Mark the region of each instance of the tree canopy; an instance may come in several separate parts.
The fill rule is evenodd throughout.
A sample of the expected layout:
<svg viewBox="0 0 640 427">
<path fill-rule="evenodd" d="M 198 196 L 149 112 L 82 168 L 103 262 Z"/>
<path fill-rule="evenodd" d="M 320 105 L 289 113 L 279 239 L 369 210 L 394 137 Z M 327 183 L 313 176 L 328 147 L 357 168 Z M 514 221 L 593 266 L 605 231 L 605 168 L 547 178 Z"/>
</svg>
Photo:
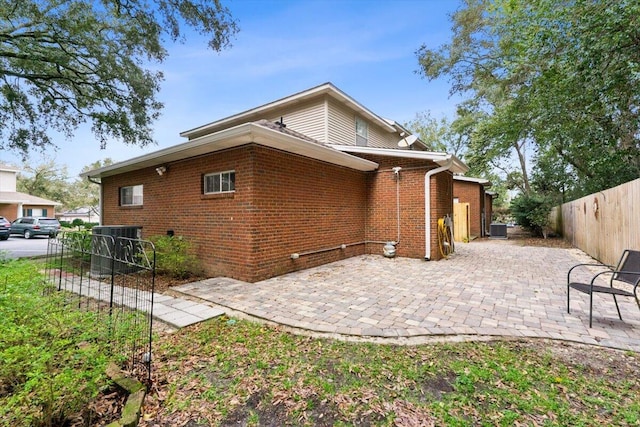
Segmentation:
<svg viewBox="0 0 640 427">
<path fill-rule="evenodd" d="M 473 111 L 477 119 L 469 142 L 467 159 L 497 165 L 511 158 L 511 177 L 520 181 L 515 185 L 525 193 L 539 192 L 576 197 L 640 177 L 640 3 L 636 0 L 533 0 L 525 2 L 506 0 L 465 0 L 463 6 L 451 16 L 453 35 L 450 42 L 434 49 L 424 44 L 417 52 L 421 74 L 429 80 L 444 76 L 450 77 L 452 92 L 466 95 L 469 99 L 464 105 L 466 110 Z"/>
<path fill-rule="evenodd" d="M 62 209 L 67 210 L 83 207 L 97 207 L 99 203 L 99 186 L 87 180 L 77 177 L 73 179 L 69 177 L 66 165 L 58 165 L 53 158 L 44 158 L 42 163 L 34 165 L 25 161 L 21 168 L 22 172 L 17 175 L 17 190 L 32 195 L 62 203 Z M 83 167 L 82 172 L 92 170 L 113 164 L 113 160 L 108 157 Z"/>
<path fill-rule="evenodd" d="M 112 138 L 131 144 L 143 146 L 152 142 L 152 123 L 158 118 L 162 105 L 156 98 L 163 76 L 161 71 L 146 68 L 149 64 L 162 62 L 167 56 L 165 40 L 183 41 L 186 26 L 209 38 L 208 46 L 217 52 L 227 47 L 238 28 L 229 11 L 217 0 L 59 0 L 0 0 L 0 149 L 11 150 L 25 157 L 30 149 L 42 150 L 52 145 L 51 130 L 71 137 L 80 124 L 88 123 L 102 147 Z"/>
<path fill-rule="evenodd" d="M 457 111 L 455 120 L 451 121 L 445 117 L 438 119 L 434 118 L 429 111 L 417 113 L 414 119 L 403 125 L 421 138 L 419 139 L 426 144 L 429 150 L 445 152 L 453 154 L 466 162 L 469 167 L 468 175 L 473 177 L 484 178 L 491 182 L 491 190 L 496 192 L 498 196 L 494 200 L 494 206 L 502 206 L 505 202 L 506 193 L 508 189 L 506 185 L 508 181 L 500 177 L 493 168 L 488 168 L 487 164 L 470 155 L 469 147 L 474 127 L 479 118 L 475 113 L 461 106 Z"/>
</svg>

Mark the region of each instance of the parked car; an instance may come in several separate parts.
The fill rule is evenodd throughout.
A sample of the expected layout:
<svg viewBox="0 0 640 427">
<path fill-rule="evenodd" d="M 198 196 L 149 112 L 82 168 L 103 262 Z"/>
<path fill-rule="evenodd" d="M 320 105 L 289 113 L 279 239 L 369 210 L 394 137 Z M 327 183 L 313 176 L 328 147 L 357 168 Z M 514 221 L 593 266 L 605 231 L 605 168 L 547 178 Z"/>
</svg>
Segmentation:
<svg viewBox="0 0 640 427">
<path fill-rule="evenodd" d="M 10 228 L 11 224 L 5 217 L 1 216 L 0 217 L 0 240 L 6 240 L 9 238 L 10 234 Z"/>
<path fill-rule="evenodd" d="M 61 226 L 58 220 L 54 218 L 40 217 L 23 217 L 17 219 L 11 223 L 10 230 L 10 234 L 18 234 L 23 236 L 27 239 L 37 235 L 44 235 L 52 237 L 55 237 L 60 230 Z"/>
</svg>

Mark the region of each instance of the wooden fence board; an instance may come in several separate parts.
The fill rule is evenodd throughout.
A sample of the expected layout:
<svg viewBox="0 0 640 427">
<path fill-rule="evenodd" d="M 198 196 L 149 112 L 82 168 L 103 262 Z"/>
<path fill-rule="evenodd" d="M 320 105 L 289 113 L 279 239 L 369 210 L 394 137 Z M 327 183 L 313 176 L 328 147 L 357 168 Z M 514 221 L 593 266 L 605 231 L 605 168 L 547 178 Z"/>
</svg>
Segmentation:
<svg viewBox="0 0 640 427">
<path fill-rule="evenodd" d="M 615 264 L 625 248 L 640 250 L 640 178 L 628 183 L 575 200 L 554 208 L 550 216 L 552 229 L 563 235 L 565 239 L 597 260 L 609 264 Z"/>
</svg>

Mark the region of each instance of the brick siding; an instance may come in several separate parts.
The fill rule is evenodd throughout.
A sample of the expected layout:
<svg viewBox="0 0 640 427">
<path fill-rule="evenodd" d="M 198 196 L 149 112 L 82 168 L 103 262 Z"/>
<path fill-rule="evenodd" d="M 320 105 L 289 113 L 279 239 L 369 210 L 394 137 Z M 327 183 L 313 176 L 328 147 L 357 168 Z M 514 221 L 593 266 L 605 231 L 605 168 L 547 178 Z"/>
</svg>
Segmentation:
<svg viewBox="0 0 640 427">
<path fill-rule="evenodd" d="M 7 220 L 12 221 L 16 219 L 17 207 L 17 205 L 6 204 L 2 204 L 1 206 L 0 204 L 0 216 L 4 216 Z"/>
<path fill-rule="evenodd" d="M 370 158 L 381 165 L 376 172 L 362 172 L 252 144 L 241 147 L 169 164 L 167 173 L 160 177 L 155 171 L 155 166 L 103 179 L 103 224 L 108 225 L 141 225 L 144 238 L 165 234 L 169 229 L 191 241 L 207 275 L 231 277 L 251 282 L 365 253 L 382 254 L 382 244 L 364 244 L 365 240 L 389 241 L 397 239 L 396 178 L 391 168 L 398 165 L 403 168 L 399 175 L 400 204 L 401 208 L 399 256 L 424 258 L 424 174 L 435 164 L 412 159 Z M 432 228 L 431 254 L 434 260 L 438 259 L 436 222 L 438 217 L 452 213 L 452 176 L 446 171 L 431 178 Z M 230 194 L 202 195 L 203 174 L 235 170 L 235 192 Z M 144 184 L 144 205 L 139 207 L 119 207 L 119 187 Z M 302 254 L 297 260 L 290 257 L 293 253 Z"/>
<path fill-rule="evenodd" d="M 399 183 L 400 205 L 400 243 L 397 247 L 397 256 L 423 259 L 425 255 L 425 226 L 424 181 L 425 175 L 429 170 L 438 167 L 433 162 L 415 159 L 395 158 L 381 156 L 359 155 L 380 164 L 378 170 L 368 174 L 367 241 L 397 241 L 397 214 L 396 191 Z M 444 172 L 431 177 L 431 259 L 436 260 L 442 258 L 438 251 L 437 232 L 437 219 L 446 213 L 452 214 L 451 184 L 452 176 L 449 172 Z M 374 243 L 367 245 L 367 253 L 382 254 L 383 245 Z M 397 180 L 392 168 L 397 166 L 401 167 Z"/>
<path fill-rule="evenodd" d="M 4 216 L 7 220 L 12 221 L 20 217 L 24 216 L 21 211 L 19 216 L 17 215 L 18 211 L 18 204 L 2 204 L 0 207 L 0 216 Z M 55 217 L 55 206 L 49 205 L 39 205 L 25 204 L 22 206 L 22 210 L 29 209 L 47 209 L 47 217 Z"/>
<path fill-rule="evenodd" d="M 471 236 L 482 237 L 481 220 L 485 202 L 485 192 L 483 186 L 474 182 L 458 181 L 454 180 L 453 187 L 453 197 L 458 199 L 460 203 L 469 203 L 470 213 L 470 232 Z"/>
</svg>

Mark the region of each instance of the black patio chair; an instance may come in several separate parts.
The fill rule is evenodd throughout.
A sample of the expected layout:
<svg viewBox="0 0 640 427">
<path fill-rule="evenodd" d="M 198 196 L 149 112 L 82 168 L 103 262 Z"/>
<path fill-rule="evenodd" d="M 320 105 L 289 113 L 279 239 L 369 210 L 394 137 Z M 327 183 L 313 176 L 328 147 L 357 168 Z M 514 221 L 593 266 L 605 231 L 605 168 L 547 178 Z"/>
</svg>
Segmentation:
<svg viewBox="0 0 640 427">
<path fill-rule="evenodd" d="M 579 264 L 572 267 L 567 274 L 567 309 L 570 314 L 570 289 L 574 289 L 583 293 L 589 294 L 590 300 L 589 326 L 592 327 L 593 293 L 611 294 L 613 297 L 620 320 L 622 319 L 616 296 L 633 297 L 640 310 L 640 301 L 636 292 L 640 283 L 640 251 L 626 249 L 623 253 L 616 267 L 599 263 L 593 263 Z M 589 283 L 571 282 L 571 274 L 574 269 L 583 266 L 595 266 L 603 268 L 605 270 L 596 273 L 591 279 Z M 609 286 L 596 285 L 596 280 L 602 277 L 606 279 L 608 275 Z"/>
</svg>

